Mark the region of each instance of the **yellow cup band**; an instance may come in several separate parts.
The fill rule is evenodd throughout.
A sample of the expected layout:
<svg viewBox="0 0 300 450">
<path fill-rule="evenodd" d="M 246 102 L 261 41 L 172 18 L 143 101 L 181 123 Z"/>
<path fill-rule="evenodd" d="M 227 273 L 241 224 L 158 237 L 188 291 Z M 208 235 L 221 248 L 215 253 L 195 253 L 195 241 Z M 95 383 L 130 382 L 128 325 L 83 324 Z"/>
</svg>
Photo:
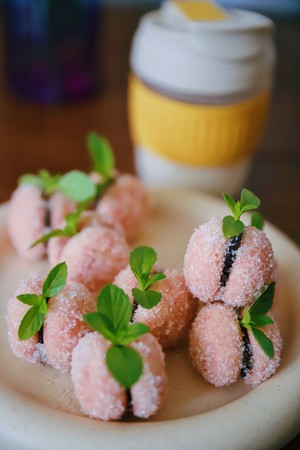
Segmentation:
<svg viewBox="0 0 300 450">
<path fill-rule="evenodd" d="M 182 102 L 163 96 L 152 90 L 132 75 L 129 79 L 129 92 L 128 107 L 130 132 L 133 143 L 136 147 L 145 148 L 152 152 L 178 163 L 194 166 L 220 166 L 236 162 L 249 156 L 257 149 L 264 127 L 270 99 L 270 91 L 266 91 L 247 100 L 229 105 L 202 105 Z"/>
</svg>

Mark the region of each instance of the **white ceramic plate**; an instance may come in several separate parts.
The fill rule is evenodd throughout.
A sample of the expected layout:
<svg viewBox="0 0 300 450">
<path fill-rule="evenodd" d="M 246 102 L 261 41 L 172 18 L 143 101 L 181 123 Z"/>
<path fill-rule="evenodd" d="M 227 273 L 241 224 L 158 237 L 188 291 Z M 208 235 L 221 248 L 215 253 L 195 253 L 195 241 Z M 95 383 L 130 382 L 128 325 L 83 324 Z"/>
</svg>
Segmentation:
<svg viewBox="0 0 300 450">
<path fill-rule="evenodd" d="M 110 449 L 136 450 L 147 449 L 223 449 L 276 449 L 281 447 L 299 431 L 300 365 L 300 253 L 292 242 L 272 226 L 266 225 L 266 232 L 271 239 L 281 272 L 280 299 L 277 305 L 276 315 L 284 341 L 282 363 L 276 375 L 254 389 L 249 388 L 241 381 L 226 388 L 215 388 L 204 381 L 191 366 L 185 346 L 167 352 L 167 369 L 169 377 L 169 390 L 166 404 L 163 410 L 150 421 L 139 421 L 132 419 L 116 423 L 105 423 L 82 416 L 73 393 L 72 383 L 68 374 L 61 375 L 50 367 L 42 367 L 24 363 L 13 356 L 7 343 L 5 316 L 7 299 L 12 295 L 20 279 L 36 274 L 44 274 L 47 269 L 46 263 L 30 264 L 20 260 L 10 246 L 5 229 L 7 207 L 1 206 L 0 211 L 0 290 L 1 294 L 0 317 L 0 449 L 37 450 L 52 449 Z M 221 201 L 199 193 L 180 190 L 153 190 L 155 204 L 151 218 L 135 245 L 142 244 L 152 245 L 158 252 L 160 265 L 167 267 L 181 267 L 186 246 L 193 229 L 213 215 L 222 216 L 227 212 Z"/>
</svg>

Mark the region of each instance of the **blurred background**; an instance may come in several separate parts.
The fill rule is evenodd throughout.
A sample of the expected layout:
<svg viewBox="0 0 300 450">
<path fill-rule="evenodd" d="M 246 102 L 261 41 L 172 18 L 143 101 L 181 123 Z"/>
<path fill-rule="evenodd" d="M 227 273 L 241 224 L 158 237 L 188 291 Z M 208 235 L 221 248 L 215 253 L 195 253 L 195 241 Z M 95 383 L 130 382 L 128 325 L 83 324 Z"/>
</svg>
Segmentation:
<svg viewBox="0 0 300 450">
<path fill-rule="evenodd" d="M 18 177 L 25 172 L 35 172 L 41 168 L 46 168 L 51 172 L 64 172 L 75 168 L 87 170 L 90 165 L 86 148 L 86 135 L 91 130 L 95 130 L 109 139 L 115 151 L 119 170 L 134 172 L 133 145 L 128 131 L 127 94 L 130 47 L 140 19 L 146 12 L 158 7 L 161 2 L 153 0 L 82 0 L 81 16 L 73 7 L 78 0 L 0 0 L 0 202 L 7 201 L 16 185 Z M 279 228 L 298 244 L 300 243 L 300 10 L 300 0 L 224 0 L 219 2 L 222 6 L 244 8 L 261 12 L 272 18 L 275 23 L 274 39 L 277 55 L 274 76 L 274 84 L 271 107 L 262 141 L 256 154 L 245 185 L 262 199 L 262 211 L 265 217 Z M 34 25 L 30 37 L 34 50 L 30 57 L 27 43 L 23 38 L 28 22 L 28 16 Z M 295 439 L 286 449 L 299 448 L 299 440 Z M 61 16 L 57 16 L 57 7 L 63 2 L 65 9 Z M 49 63 L 55 74 L 64 73 L 61 77 L 49 76 Z M 42 62 L 36 71 L 35 58 Z M 34 14 L 29 7 L 30 3 L 36 6 Z M 46 5 L 52 7 L 45 12 Z M 53 14 L 49 20 L 49 10 Z"/>
</svg>

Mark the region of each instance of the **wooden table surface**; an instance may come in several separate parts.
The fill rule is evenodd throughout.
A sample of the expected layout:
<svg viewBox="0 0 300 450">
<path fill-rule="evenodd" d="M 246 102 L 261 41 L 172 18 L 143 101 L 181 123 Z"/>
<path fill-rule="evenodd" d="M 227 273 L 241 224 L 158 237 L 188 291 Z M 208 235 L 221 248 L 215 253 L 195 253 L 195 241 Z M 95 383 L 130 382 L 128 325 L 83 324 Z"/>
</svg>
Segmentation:
<svg viewBox="0 0 300 450">
<path fill-rule="evenodd" d="M 90 167 L 85 142 L 87 131 L 95 130 L 105 136 L 110 140 L 115 151 L 119 169 L 123 171 L 134 171 L 132 148 L 128 133 L 126 113 L 126 96 L 129 52 L 131 39 L 144 9 L 123 9 L 119 8 L 106 10 L 103 26 L 102 42 L 104 66 L 104 84 L 101 94 L 95 98 L 78 103 L 56 106 L 42 106 L 23 101 L 12 96 L 6 89 L 3 74 L 3 57 L 2 44 L 0 49 L 0 203 L 8 200 L 19 176 L 25 172 L 35 172 L 41 168 L 46 168 L 52 172 L 64 172 L 75 168 L 86 170 Z M 283 231 L 298 244 L 300 243 L 300 54 L 300 22 L 294 19 L 278 21 L 275 37 L 278 52 L 273 101 L 267 128 L 262 144 L 256 157 L 246 186 L 262 199 L 262 212 L 266 218 Z M 299 439 L 289 444 L 286 449 L 296 448 Z M 0 45 L 3 38 L 1 34 Z"/>
</svg>

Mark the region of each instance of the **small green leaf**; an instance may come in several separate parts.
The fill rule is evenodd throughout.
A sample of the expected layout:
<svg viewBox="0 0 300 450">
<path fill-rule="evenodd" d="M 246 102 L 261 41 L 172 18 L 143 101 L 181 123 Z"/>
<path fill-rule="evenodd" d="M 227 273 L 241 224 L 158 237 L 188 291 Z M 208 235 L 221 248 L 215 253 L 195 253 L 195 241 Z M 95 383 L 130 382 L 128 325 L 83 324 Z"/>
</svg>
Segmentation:
<svg viewBox="0 0 300 450">
<path fill-rule="evenodd" d="M 132 312 L 132 307 L 128 297 L 123 290 L 116 286 L 111 284 L 104 287 L 100 293 L 97 300 L 97 310 L 103 315 L 109 318 L 113 324 L 115 330 L 122 328 L 127 326 L 130 320 Z"/>
<path fill-rule="evenodd" d="M 61 192 L 67 197 L 71 199 L 79 202 L 83 202 L 96 196 L 96 188 L 94 184 L 88 176 L 82 172 L 74 170 L 74 171 L 69 172 L 61 177 L 58 183 L 57 189 Z"/>
<path fill-rule="evenodd" d="M 223 192 L 222 191 L 222 195 L 228 207 L 229 207 L 233 214 L 235 214 L 235 208 L 236 204 L 234 200 L 230 195 Z"/>
<path fill-rule="evenodd" d="M 144 246 L 140 246 L 131 252 L 129 261 L 130 267 L 132 271 L 141 285 L 140 286 L 141 289 L 145 289 L 145 282 L 147 281 L 153 267 L 157 259 L 157 255 L 154 249 L 150 247 Z"/>
<path fill-rule="evenodd" d="M 247 211 L 259 208 L 260 204 L 261 204 L 260 199 L 256 196 L 250 191 L 244 188 L 241 193 L 240 200 L 240 215 L 241 215 L 246 211 Z"/>
<path fill-rule="evenodd" d="M 92 313 L 88 313 L 83 316 L 85 322 L 89 325 L 92 330 L 96 331 L 102 335 L 107 339 L 113 343 L 117 345 L 118 341 L 116 338 L 116 331 L 114 326 L 110 319 L 107 317 L 98 312 L 94 312 Z"/>
<path fill-rule="evenodd" d="M 91 199 L 87 199 L 86 201 L 79 203 L 74 212 L 70 213 L 65 216 L 66 225 L 64 229 L 68 236 L 73 236 L 77 234 L 78 232 L 78 226 L 79 220 L 83 211 L 85 211 L 89 205 Z"/>
<path fill-rule="evenodd" d="M 250 313 L 252 318 L 252 315 L 261 315 L 265 314 L 269 311 L 272 306 L 275 292 L 275 287 L 276 283 L 275 282 L 271 282 L 268 286 L 259 296 L 250 308 Z"/>
<path fill-rule="evenodd" d="M 264 220 L 262 216 L 258 211 L 254 211 L 251 216 L 251 226 L 253 226 L 260 230 L 263 230 L 264 224 Z"/>
<path fill-rule="evenodd" d="M 151 290 L 144 291 L 140 289 L 136 288 L 132 288 L 132 295 L 134 296 L 134 300 L 145 309 L 150 309 L 157 305 L 161 300 L 162 296 L 162 294 L 158 292 Z"/>
<path fill-rule="evenodd" d="M 92 132 L 88 136 L 88 147 L 93 163 L 93 171 L 98 173 L 102 175 L 105 179 L 114 177 L 113 176 L 114 167 L 115 163 L 114 156 L 111 146 L 107 140 Z"/>
<path fill-rule="evenodd" d="M 55 191 L 57 189 L 58 183 L 61 177 L 59 174 L 55 175 L 51 175 L 47 170 L 40 170 L 38 174 L 41 180 L 42 180 L 44 193 L 47 195 L 49 195 Z"/>
<path fill-rule="evenodd" d="M 266 355 L 271 359 L 274 357 L 274 347 L 272 341 L 260 330 L 258 328 L 252 327 L 252 332 L 256 340 Z"/>
<path fill-rule="evenodd" d="M 46 242 L 54 237 L 61 237 L 63 236 L 68 237 L 70 236 L 68 231 L 64 229 L 56 229 L 58 230 L 54 230 L 44 235 L 33 243 L 29 248 L 31 249 L 32 248 L 42 243 Z"/>
<path fill-rule="evenodd" d="M 46 315 L 48 311 L 47 303 L 47 299 L 46 298 L 42 298 L 42 300 L 39 306 L 41 314 Z"/>
<path fill-rule="evenodd" d="M 243 314 L 242 319 L 240 323 L 242 327 L 245 327 L 250 324 L 251 317 L 250 314 L 249 310 L 247 306 L 245 306 L 243 312 Z"/>
<path fill-rule="evenodd" d="M 274 322 L 269 316 L 263 315 L 251 315 L 251 325 L 252 327 L 261 328 L 268 325 L 273 324 Z"/>
<path fill-rule="evenodd" d="M 38 175 L 30 174 L 23 174 L 18 180 L 18 184 L 21 185 L 29 184 L 30 185 L 34 185 L 39 187 L 42 189 L 44 188 L 43 181 Z"/>
<path fill-rule="evenodd" d="M 150 331 L 149 327 L 144 324 L 140 323 L 134 323 L 129 325 L 126 331 L 122 337 L 118 338 L 118 341 L 120 345 L 125 345 L 130 343 L 137 339 L 141 336 L 145 334 Z"/>
<path fill-rule="evenodd" d="M 62 262 L 55 266 L 49 273 L 44 283 L 43 287 L 43 291 L 42 293 L 44 298 L 49 298 L 54 296 L 58 294 L 64 287 L 66 283 L 67 277 L 67 266 L 65 262 Z"/>
<path fill-rule="evenodd" d="M 162 273 L 157 273 L 150 277 L 149 279 L 145 285 L 145 289 L 146 289 L 150 286 L 155 282 L 160 281 L 166 278 L 166 275 Z"/>
<path fill-rule="evenodd" d="M 111 346 L 107 352 L 106 357 L 106 363 L 108 368 L 111 373 L 121 386 L 128 390 L 139 379 L 142 374 L 143 368 L 142 360 L 140 354 L 132 348 L 126 347 L 121 347 Z"/>
<path fill-rule="evenodd" d="M 45 315 L 41 313 L 38 305 L 34 305 L 27 311 L 22 320 L 19 327 L 18 332 L 18 336 L 21 341 L 29 339 L 33 336 L 39 331 L 42 326 L 44 321 Z"/>
<path fill-rule="evenodd" d="M 29 305 L 40 305 L 42 301 L 42 296 L 34 294 L 22 294 L 15 297 L 23 303 Z"/>
<path fill-rule="evenodd" d="M 236 220 L 231 216 L 225 216 L 223 219 L 222 225 L 222 229 L 223 233 L 226 238 L 230 238 L 242 233 L 244 230 L 244 225 L 240 220 Z"/>
</svg>

